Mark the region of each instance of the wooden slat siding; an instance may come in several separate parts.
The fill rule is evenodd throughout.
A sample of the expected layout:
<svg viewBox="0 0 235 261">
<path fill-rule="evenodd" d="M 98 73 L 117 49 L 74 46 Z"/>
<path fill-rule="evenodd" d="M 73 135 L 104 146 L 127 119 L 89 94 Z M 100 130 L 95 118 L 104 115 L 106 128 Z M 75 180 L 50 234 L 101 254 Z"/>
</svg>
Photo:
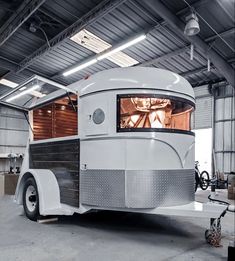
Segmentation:
<svg viewBox="0 0 235 261">
<path fill-rule="evenodd" d="M 50 169 L 54 173 L 59 185 L 61 202 L 72 206 L 79 207 L 79 172 L 80 164 L 79 166 L 80 158 L 80 143 L 79 139 L 72 139 L 74 140 L 57 141 L 35 144 L 30 144 L 29 150 L 30 154 L 30 168 L 35 169 Z"/>
<path fill-rule="evenodd" d="M 78 133 L 77 124 L 78 124 L 77 113 L 70 104 L 65 104 L 66 98 L 61 99 L 56 101 L 48 105 L 42 107 L 33 111 L 33 120 L 34 140 L 38 140 L 58 137 L 62 137 L 75 135 Z"/>
<path fill-rule="evenodd" d="M 54 118 L 53 119 L 53 133 L 54 137 L 61 137 L 75 135 L 77 134 L 77 113 L 76 113 L 71 105 L 63 105 L 55 103 L 53 105 Z"/>
<path fill-rule="evenodd" d="M 51 104 L 44 106 L 45 107 L 33 111 L 33 124 L 34 140 L 47 139 L 52 137 L 52 104 Z"/>
</svg>

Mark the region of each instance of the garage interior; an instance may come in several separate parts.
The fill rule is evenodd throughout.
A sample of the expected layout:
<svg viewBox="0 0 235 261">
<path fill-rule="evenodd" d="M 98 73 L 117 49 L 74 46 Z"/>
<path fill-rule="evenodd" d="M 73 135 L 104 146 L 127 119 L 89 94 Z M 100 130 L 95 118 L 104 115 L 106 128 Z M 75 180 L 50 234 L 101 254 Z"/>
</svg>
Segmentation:
<svg viewBox="0 0 235 261">
<path fill-rule="evenodd" d="M 229 0 L 101 0 L 0 0 L 0 254 L 0 260 L 166 260 L 235 260 L 231 257 L 235 244 L 235 216 L 233 211 L 235 202 L 235 32 L 235 0 Z M 191 118 L 191 129 L 195 134 L 195 161 L 199 162 L 199 174 L 206 170 L 209 174 L 209 187 L 205 190 L 201 189 L 199 183 L 194 199 L 199 202 L 209 202 L 208 195 L 217 200 L 229 202 L 229 210 L 221 220 L 221 239 L 218 247 L 213 247 L 206 242 L 204 234 L 210 220 L 205 218 L 158 215 L 150 215 L 142 213 L 110 211 L 93 211 L 83 215 L 75 214 L 71 216 L 49 216 L 45 222 L 32 222 L 26 218 L 22 207 L 16 204 L 14 196 L 28 141 L 32 131 L 35 141 L 76 135 L 80 118 L 76 118 L 76 107 L 79 102 L 75 93 L 60 97 L 49 104 L 36 108 L 33 112 L 33 128 L 30 124 L 30 119 L 25 108 L 29 101 L 53 96 L 59 85 L 63 89 L 90 78 L 98 72 L 126 67 L 140 67 L 165 69 L 185 78 L 193 88 L 196 106 Z M 24 86 L 36 76 L 40 79 L 47 79 L 53 84 L 42 92 L 35 89 L 27 93 Z M 25 92 L 29 99 L 20 104 L 11 100 L 15 91 Z M 107 56 L 109 50 L 114 52 Z"/>
</svg>

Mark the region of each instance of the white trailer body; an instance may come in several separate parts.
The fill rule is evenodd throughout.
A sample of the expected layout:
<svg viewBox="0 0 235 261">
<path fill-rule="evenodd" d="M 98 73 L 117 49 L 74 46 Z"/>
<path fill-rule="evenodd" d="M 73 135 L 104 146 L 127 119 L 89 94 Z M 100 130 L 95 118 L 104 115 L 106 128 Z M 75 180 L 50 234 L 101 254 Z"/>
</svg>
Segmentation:
<svg viewBox="0 0 235 261">
<path fill-rule="evenodd" d="M 78 96 L 71 103 L 77 110 L 77 116 L 78 120 L 77 133 L 44 139 L 35 138 L 34 116 L 41 111 L 34 111 L 54 102 L 55 109 L 58 104 L 54 101 L 66 95 L 66 90 L 60 90 L 34 101 L 29 108 L 29 119 L 32 129 L 16 191 L 16 201 L 28 210 L 28 217 L 35 220 L 35 215 L 30 215 L 30 211 L 38 216 L 55 215 L 70 215 L 99 209 L 170 215 L 193 216 L 213 218 L 219 218 L 225 207 L 221 205 L 210 203 L 204 204 L 195 202 L 194 185 L 194 147 L 195 143 L 194 134 L 190 129 L 190 117 L 195 105 L 194 93 L 190 84 L 182 77 L 172 72 L 161 69 L 135 67 L 106 70 L 93 75 L 86 79 L 73 84 L 66 89 Z M 57 123 L 61 111 L 55 111 Z M 59 126 L 58 133 L 63 130 L 63 122 Z"/>
</svg>

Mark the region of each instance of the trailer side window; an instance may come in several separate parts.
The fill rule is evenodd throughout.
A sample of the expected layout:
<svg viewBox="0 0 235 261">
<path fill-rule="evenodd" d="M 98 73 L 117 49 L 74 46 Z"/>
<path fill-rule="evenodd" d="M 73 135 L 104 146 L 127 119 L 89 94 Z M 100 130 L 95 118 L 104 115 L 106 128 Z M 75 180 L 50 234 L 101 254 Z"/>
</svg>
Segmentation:
<svg viewBox="0 0 235 261">
<path fill-rule="evenodd" d="M 69 100 L 67 96 L 59 99 L 51 103 L 37 109 L 33 110 L 33 128 L 34 140 L 38 140 L 76 135 L 78 134 L 78 129 L 77 106 L 77 99 L 76 95 L 71 95 Z"/>
<path fill-rule="evenodd" d="M 118 98 L 118 131 L 153 131 L 159 129 L 168 130 L 166 129 L 177 130 L 190 131 L 190 121 L 191 113 L 193 110 L 193 106 L 190 102 L 180 98 L 172 97 L 160 97 L 153 95 L 130 95 L 127 97 L 119 95 Z"/>
</svg>

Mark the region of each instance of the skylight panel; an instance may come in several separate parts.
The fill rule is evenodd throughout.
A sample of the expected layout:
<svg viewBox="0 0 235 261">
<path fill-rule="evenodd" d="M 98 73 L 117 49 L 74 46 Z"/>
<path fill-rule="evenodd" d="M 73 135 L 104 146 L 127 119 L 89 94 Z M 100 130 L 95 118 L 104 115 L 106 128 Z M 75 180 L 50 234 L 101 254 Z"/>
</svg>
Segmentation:
<svg viewBox="0 0 235 261">
<path fill-rule="evenodd" d="M 107 49 L 111 47 L 113 45 L 111 45 L 95 35 L 88 31 L 84 29 L 70 38 L 70 39 L 92 51 L 96 53 L 98 53 L 102 52 Z"/>
<path fill-rule="evenodd" d="M 112 45 L 108 43 L 92 33 L 85 29 L 84 29 L 70 38 L 72 40 L 82 46 L 92 51 L 97 54 L 98 54 L 112 47 Z M 121 67 L 126 67 L 134 65 L 139 63 L 139 62 L 128 55 L 120 51 L 116 53 L 111 55 L 112 56 L 107 57 L 107 59 Z"/>
</svg>

